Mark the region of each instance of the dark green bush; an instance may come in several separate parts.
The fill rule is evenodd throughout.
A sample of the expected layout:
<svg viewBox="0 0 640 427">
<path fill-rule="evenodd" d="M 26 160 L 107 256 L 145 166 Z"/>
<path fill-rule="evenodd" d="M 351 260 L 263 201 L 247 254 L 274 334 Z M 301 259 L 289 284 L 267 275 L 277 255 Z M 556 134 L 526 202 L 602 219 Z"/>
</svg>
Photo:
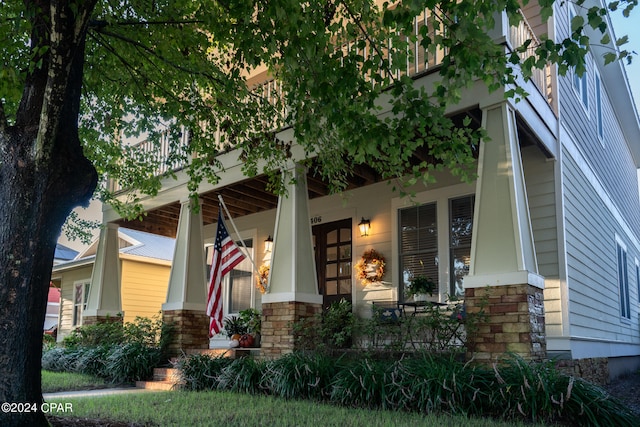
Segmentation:
<svg viewBox="0 0 640 427">
<path fill-rule="evenodd" d="M 330 394 L 333 375 L 341 361 L 315 353 L 298 353 L 288 354 L 278 359 L 266 363 L 262 379 L 262 386 L 272 394 L 288 399 L 295 398 L 319 400 L 325 400 Z"/>
<path fill-rule="evenodd" d="M 552 363 L 530 363 L 513 355 L 494 367 L 464 363 L 453 357 L 421 353 L 397 359 L 372 359 L 361 354 L 360 358 L 340 358 L 322 353 L 309 354 L 295 353 L 267 362 L 259 362 L 250 357 L 235 360 L 215 359 L 205 356 L 188 356 L 180 366 L 187 368 L 188 375 L 184 375 L 190 389 L 215 389 L 254 393 L 265 393 L 286 398 L 299 398 L 330 402 L 350 407 L 363 407 L 373 409 L 409 410 L 424 413 L 438 413 L 461 414 L 468 416 L 489 416 L 499 419 L 566 425 L 575 425 L 578 419 L 581 426 L 640 426 L 640 420 L 626 407 L 597 386 L 562 374 L 554 368 Z"/>
<path fill-rule="evenodd" d="M 217 390 L 223 390 L 241 392 L 252 394 L 256 394 L 262 391 L 260 386 L 263 372 L 264 372 L 264 363 L 258 361 L 252 357 L 243 357 L 234 360 L 222 368 L 217 378 Z"/>
<path fill-rule="evenodd" d="M 116 383 L 121 383 L 148 379 L 152 376 L 153 368 L 158 366 L 161 361 L 161 352 L 159 348 L 146 346 L 140 343 L 134 342 L 117 346 L 110 350 L 105 362 L 105 370 L 108 374 L 110 380 Z"/>
<path fill-rule="evenodd" d="M 58 347 L 54 347 L 52 348 L 43 350 L 42 362 L 42 369 L 55 372 L 60 372 L 65 370 L 61 363 L 61 359 L 66 351 L 64 348 Z"/>
<path fill-rule="evenodd" d="M 172 331 L 171 325 L 164 324 L 159 317 L 152 319 L 137 317 L 134 322 L 123 324 L 117 321 L 84 326 L 77 329 L 63 340 L 64 348 L 54 348 L 43 351 L 42 361 L 43 369 L 55 371 L 63 371 L 84 373 L 102 377 L 114 383 L 122 383 L 145 379 L 151 376 L 154 367 L 164 363 L 164 348 Z"/>
<path fill-rule="evenodd" d="M 185 389 L 194 391 L 209 390 L 214 390 L 218 388 L 218 377 L 222 369 L 231 363 L 232 359 L 225 357 L 213 357 L 206 355 L 193 354 L 195 355 L 184 356 L 179 359 L 176 364 L 176 368 L 180 369 L 181 380 Z"/>
</svg>

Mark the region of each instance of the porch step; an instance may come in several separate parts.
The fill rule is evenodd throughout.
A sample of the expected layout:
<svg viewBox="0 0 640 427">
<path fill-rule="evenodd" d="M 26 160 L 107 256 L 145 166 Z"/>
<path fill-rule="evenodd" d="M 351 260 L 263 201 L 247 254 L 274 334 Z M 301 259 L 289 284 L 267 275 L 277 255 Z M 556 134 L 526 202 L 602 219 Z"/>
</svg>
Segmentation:
<svg viewBox="0 0 640 427">
<path fill-rule="evenodd" d="M 176 368 L 154 368 L 153 373 L 153 379 L 150 381 L 136 381 L 136 387 L 151 390 L 175 390 L 180 388 L 180 370 Z M 187 350 L 186 355 L 203 354 L 212 357 L 226 357 L 235 359 L 251 355 L 255 357 L 260 356 L 260 348 L 217 348 L 213 349 Z M 171 362 L 174 367 L 177 360 L 172 358 Z"/>
<path fill-rule="evenodd" d="M 172 390 L 179 388 L 180 380 L 180 371 L 175 368 L 154 368 L 153 373 L 153 380 L 149 381 L 136 381 L 136 387 L 152 390 Z"/>
<path fill-rule="evenodd" d="M 260 348 L 212 348 L 210 349 L 194 349 L 186 351 L 186 355 L 199 354 L 207 355 L 211 357 L 226 357 L 234 359 L 251 355 L 255 357 L 260 356 Z"/>
</svg>

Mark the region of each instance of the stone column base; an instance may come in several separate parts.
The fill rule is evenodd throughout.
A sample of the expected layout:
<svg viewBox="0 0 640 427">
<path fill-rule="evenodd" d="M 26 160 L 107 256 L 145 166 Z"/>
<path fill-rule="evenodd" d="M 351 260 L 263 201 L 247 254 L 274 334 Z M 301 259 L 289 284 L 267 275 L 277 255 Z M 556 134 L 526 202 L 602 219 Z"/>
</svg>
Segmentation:
<svg viewBox="0 0 640 427">
<path fill-rule="evenodd" d="M 293 324 L 304 318 L 312 317 L 321 312 L 322 308 L 321 304 L 307 303 L 291 301 L 287 302 L 262 303 L 262 310 L 261 341 L 261 356 L 266 359 L 274 359 L 295 351 L 295 346 Z"/>
<path fill-rule="evenodd" d="M 486 315 L 485 321 L 478 324 L 476 331 L 470 330 L 467 342 L 467 358 L 489 363 L 499 360 L 507 353 L 513 353 L 519 355 L 528 360 L 542 360 L 546 358 L 546 344 L 543 289 L 527 284 L 517 285 L 491 286 L 484 288 L 471 288 L 465 289 L 465 301 L 467 314 L 478 313 L 483 307 Z"/>
<path fill-rule="evenodd" d="M 171 326 L 171 334 L 167 348 L 167 357 L 177 357 L 188 350 L 209 348 L 209 338 L 208 334 L 209 322 L 209 318 L 203 311 L 185 310 L 164 310 L 162 313 L 163 322 Z"/>
<path fill-rule="evenodd" d="M 123 323 L 123 313 L 119 313 L 118 315 L 110 316 L 111 315 L 88 316 L 82 316 L 82 326 L 86 326 L 104 323 Z"/>
</svg>

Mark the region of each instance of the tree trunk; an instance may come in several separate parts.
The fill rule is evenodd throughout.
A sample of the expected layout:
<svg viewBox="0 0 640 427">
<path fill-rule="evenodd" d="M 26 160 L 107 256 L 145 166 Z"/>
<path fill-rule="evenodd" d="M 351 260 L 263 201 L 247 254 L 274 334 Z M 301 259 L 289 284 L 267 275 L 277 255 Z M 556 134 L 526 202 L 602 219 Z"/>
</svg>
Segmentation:
<svg viewBox="0 0 640 427">
<path fill-rule="evenodd" d="M 50 57 L 44 59 L 44 66 L 27 77 L 22 100 L 13 126 L 0 124 L 0 404 L 28 403 L 29 407 L 4 405 L 0 414 L 0 426 L 48 426 L 46 416 L 41 411 L 41 363 L 43 326 L 46 312 L 47 298 L 56 243 L 65 219 L 74 207 L 88 202 L 96 186 L 97 176 L 92 164 L 84 157 L 78 134 L 78 116 L 83 67 L 84 37 L 74 32 L 73 14 L 54 10 L 52 14 L 59 13 L 58 19 L 47 31 L 64 33 L 52 43 L 49 34 L 41 34 L 35 29 L 31 41 L 36 47 L 41 39 L 55 47 Z"/>
</svg>

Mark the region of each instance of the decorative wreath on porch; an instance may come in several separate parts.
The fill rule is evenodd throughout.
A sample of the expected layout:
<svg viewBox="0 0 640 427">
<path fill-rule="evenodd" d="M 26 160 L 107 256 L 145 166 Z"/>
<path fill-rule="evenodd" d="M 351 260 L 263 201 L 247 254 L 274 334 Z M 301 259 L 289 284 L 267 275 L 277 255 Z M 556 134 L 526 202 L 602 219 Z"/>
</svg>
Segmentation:
<svg viewBox="0 0 640 427">
<path fill-rule="evenodd" d="M 270 268 L 270 266 L 266 264 L 262 264 L 259 268 L 256 277 L 256 288 L 263 294 L 265 294 L 267 289 L 268 279 Z"/>
<path fill-rule="evenodd" d="M 361 282 L 365 286 L 375 282 L 380 282 L 384 274 L 385 260 L 383 256 L 373 249 L 365 251 L 360 260 L 355 264 L 356 276 Z"/>
</svg>

